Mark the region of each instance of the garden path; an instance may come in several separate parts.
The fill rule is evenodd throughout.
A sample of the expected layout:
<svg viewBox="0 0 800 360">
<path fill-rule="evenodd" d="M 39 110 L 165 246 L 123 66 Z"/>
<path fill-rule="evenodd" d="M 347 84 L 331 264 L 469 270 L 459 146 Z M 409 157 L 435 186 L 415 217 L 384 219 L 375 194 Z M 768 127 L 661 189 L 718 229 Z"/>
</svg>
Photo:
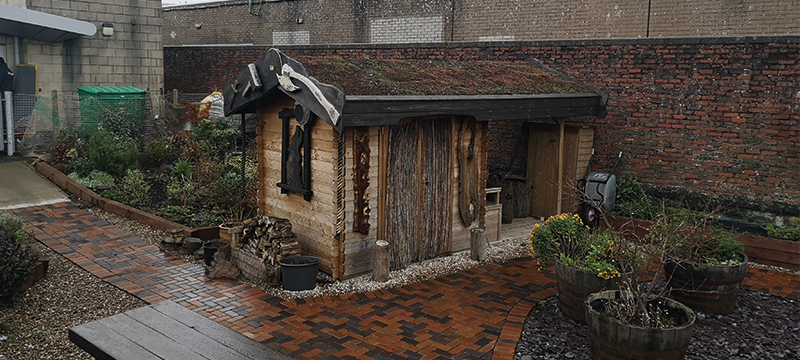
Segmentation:
<svg viewBox="0 0 800 360">
<path fill-rule="evenodd" d="M 297 300 L 285 300 L 271 296 L 246 284 L 231 281 L 211 280 L 205 277 L 203 268 L 179 259 L 68 202 L 13 210 L 15 214 L 23 218 L 40 241 L 96 276 L 152 304 L 168 299 L 292 357 L 303 359 L 397 359 L 401 358 L 494 359 L 512 359 L 527 314 L 537 301 L 555 294 L 553 268 L 540 272 L 533 261 L 526 258 L 513 260 L 503 264 L 492 264 L 416 284 L 362 294 Z M 745 287 L 800 300 L 800 276 L 766 269 L 749 268 Z"/>
</svg>

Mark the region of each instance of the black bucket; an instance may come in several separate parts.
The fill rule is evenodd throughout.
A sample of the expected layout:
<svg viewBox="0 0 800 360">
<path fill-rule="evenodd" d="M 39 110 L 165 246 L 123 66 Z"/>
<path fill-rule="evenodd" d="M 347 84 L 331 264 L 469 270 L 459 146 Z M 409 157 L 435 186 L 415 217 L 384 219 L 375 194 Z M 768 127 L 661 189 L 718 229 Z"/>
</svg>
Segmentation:
<svg viewBox="0 0 800 360">
<path fill-rule="evenodd" d="M 294 291 L 313 290 L 315 287 L 320 259 L 312 256 L 296 256 L 283 259 L 279 262 L 281 267 L 282 278 L 285 290 Z"/>
<path fill-rule="evenodd" d="M 213 243 L 206 243 L 203 245 L 203 249 L 204 261 L 207 266 L 211 266 L 212 264 L 214 255 L 218 249 L 217 244 Z"/>
</svg>

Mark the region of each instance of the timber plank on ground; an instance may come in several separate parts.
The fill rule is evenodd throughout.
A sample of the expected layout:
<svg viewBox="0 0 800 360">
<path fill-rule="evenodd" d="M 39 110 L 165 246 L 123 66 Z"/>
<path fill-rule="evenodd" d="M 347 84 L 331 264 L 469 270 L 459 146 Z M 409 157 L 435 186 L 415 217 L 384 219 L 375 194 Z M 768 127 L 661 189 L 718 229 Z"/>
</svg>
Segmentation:
<svg viewBox="0 0 800 360">
<path fill-rule="evenodd" d="M 74 327 L 69 330 L 69 339 L 93 357 L 103 360 L 140 359 L 278 359 L 290 358 L 205 317 L 170 301 L 165 301 L 160 303 L 133 310 L 96 321 Z"/>
</svg>

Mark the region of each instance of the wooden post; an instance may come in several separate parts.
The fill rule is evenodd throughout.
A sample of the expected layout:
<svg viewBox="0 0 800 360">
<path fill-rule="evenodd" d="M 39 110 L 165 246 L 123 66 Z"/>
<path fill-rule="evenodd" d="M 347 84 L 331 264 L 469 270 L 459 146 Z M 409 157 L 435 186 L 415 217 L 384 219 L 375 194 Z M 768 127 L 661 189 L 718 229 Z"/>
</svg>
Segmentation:
<svg viewBox="0 0 800 360">
<path fill-rule="evenodd" d="M 374 249 L 375 259 L 374 257 L 373 276 L 373 280 L 380 282 L 385 282 L 389 280 L 389 254 L 390 244 L 385 240 L 376 240 Z"/>
<path fill-rule="evenodd" d="M 485 231 L 484 229 L 474 228 L 470 230 L 471 237 L 470 238 L 470 251 L 471 259 L 481 261 L 485 260 L 487 257 L 487 241 Z"/>
<path fill-rule="evenodd" d="M 553 215 L 561 214 L 562 210 L 563 177 L 564 159 L 564 126 L 565 120 L 562 118 L 556 118 L 559 128 L 559 133 L 558 137 L 559 141 L 558 146 L 558 155 L 557 178 L 558 176 L 557 185 L 557 191 L 556 214 Z"/>
</svg>

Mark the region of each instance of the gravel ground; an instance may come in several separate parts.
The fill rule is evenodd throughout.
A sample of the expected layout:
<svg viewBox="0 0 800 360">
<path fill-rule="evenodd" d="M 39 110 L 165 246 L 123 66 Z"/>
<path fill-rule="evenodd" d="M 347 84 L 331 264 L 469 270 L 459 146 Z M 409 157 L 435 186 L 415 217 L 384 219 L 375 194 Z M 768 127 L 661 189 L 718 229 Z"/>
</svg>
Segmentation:
<svg viewBox="0 0 800 360">
<path fill-rule="evenodd" d="M 68 328 L 100 319 L 140 307 L 146 305 L 143 301 L 95 277 L 40 243 L 33 245 L 40 250 L 42 254 L 50 259 L 47 275 L 24 294 L 18 297 L 12 305 L 0 305 L 0 339 L 6 336 L 7 340 L 0 343 L 0 353 L 10 360 L 39 359 L 93 359 L 68 340 Z"/>
<path fill-rule="evenodd" d="M 692 340 L 686 356 L 686 360 L 729 359 L 800 359 L 800 302 L 747 290 L 741 290 L 736 309 L 732 314 L 726 316 L 698 313 Z M 590 353 L 586 325 L 579 324 L 563 315 L 559 310 L 557 297 L 554 296 L 536 305 L 527 318 L 520 341 L 517 346 L 515 360 L 570 359 L 590 359 Z"/>
<path fill-rule="evenodd" d="M 92 359 L 88 355 L 71 343 L 67 337 L 69 328 L 147 305 L 143 301 L 97 278 L 38 242 L 37 245 L 43 254 L 51 259 L 47 276 L 21 296 L 10 306 L 0 307 L 0 338 L 7 337 L 6 341 L 0 341 L 0 360 L 49 359 Z M 495 242 L 489 247 L 487 260 L 481 262 L 470 260 L 468 252 L 454 254 L 412 265 L 403 270 L 391 272 L 389 281 L 382 283 L 374 282 L 369 275 L 342 281 L 335 281 L 321 271 L 315 290 L 296 292 L 285 291 L 278 287 L 261 284 L 250 284 L 272 295 L 287 299 L 325 296 L 372 291 L 404 285 L 450 274 L 491 262 L 502 262 L 507 259 L 529 256 L 526 240 Z M 165 245 L 160 242 L 165 236 L 164 232 L 95 208 L 77 200 L 73 201 L 102 219 L 163 249 Z M 175 255 L 185 260 L 203 266 L 203 262 L 191 256 Z"/>
</svg>

